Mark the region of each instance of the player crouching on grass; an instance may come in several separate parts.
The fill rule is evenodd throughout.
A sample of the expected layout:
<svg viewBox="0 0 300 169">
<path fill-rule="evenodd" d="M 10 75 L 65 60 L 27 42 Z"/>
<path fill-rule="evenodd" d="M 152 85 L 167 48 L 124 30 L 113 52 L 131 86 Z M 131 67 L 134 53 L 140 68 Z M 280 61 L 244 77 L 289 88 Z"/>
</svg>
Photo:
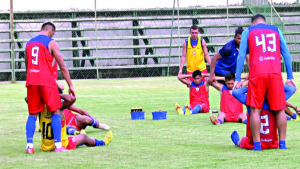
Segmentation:
<svg viewBox="0 0 300 169">
<path fill-rule="evenodd" d="M 195 81 L 191 82 L 191 81 L 187 79 L 192 76 L 190 75 L 178 75 L 178 78 L 180 78 L 180 81 L 187 85 L 189 87 L 190 91 L 190 104 L 187 104 L 182 110 L 178 104 L 175 104 L 176 110 L 177 111 L 179 115 L 187 115 L 199 113 L 208 113 L 210 108 L 208 96 L 209 94 L 209 82 L 207 81 L 202 81 L 202 75 L 201 71 L 197 70 L 192 73 L 193 80 Z"/>
<path fill-rule="evenodd" d="M 242 138 L 242 140 L 241 141 L 239 135 L 236 130 L 231 134 L 231 138 L 233 143 L 240 148 L 249 149 L 255 150 L 270 149 L 274 148 L 287 149 L 286 145 L 285 140 L 283 140 L 279 141 L 279 146 L 278 143 L 278 137 L 277 128 L 279 128 L 277 125 L 275 112 L 270 110 L 270 108 L 267 100 L 265 99 L 263 103 L 263 107 L 260 114 L 260 120 L 261 118 L 260 124 L 261 126 L 260 131 L 261 145 L 260 149 L 257 149 L 254 144 L 251 130 L 250 125 L 250 123 L 247 123 L 246 134 L 246 136 Z M 248 87 L 245 87 L 233 90 L 232 95 L 241 102 L 241 103 L 246 104 L 247 95 L 246 94 L 248 90 Z M 295 86 L 288 85 L 284 85 L 285 99 L 287 100 L 294 94 L 296 90 Z M 247 117 L 249 120 L 250 116 L 250 106 L 246 105 L 248 113 L 247 112 Z"/>
<path fill-rule="evenodd" d="M 221 84 L 216 81 L 211 83 L 211 85 L 221 93 L 220 112 L 217 119 L 215 115 L 212 114 L 210 117 L 210 121 L 215 125 L 219 125 L 224 123 L 222 122 L 242 122 L 246 124 L 247 124 L 247 118 L 245 114 L 243 112 L 243 104 L 241 103 L 236 99 L 232 96 L 232 90 L 234 86 L 235 78 L 235 74 L 233 73 L 229 73 L 225 75 L 225 83 L 226 85 Z"/>
</svg>

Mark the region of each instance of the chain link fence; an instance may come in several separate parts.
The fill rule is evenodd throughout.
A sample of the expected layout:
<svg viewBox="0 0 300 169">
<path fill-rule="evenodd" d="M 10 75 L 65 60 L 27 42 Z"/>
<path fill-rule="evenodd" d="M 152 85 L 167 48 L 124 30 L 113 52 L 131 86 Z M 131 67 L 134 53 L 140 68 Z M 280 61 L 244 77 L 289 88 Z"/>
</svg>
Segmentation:
<svg viewBox="0 0 300 169">
<path fill-rule="evenodd" d="M 183 41 L 189 36 L 189 29 L 192 24 L 197 24 L 201 35 L 207 43 L 208 50 L 211 57 L 227 42 L 233 38 L 235 29 L 239 26 L 248 27 L 252 16 L 257 13 L 263 13 L 267 18 L 268 22 L 277 25 L 283 30 L 294 60 L 295 67 L 299 70 L 298 61 L 300 57 L 299 50 L 300 25 L 299 21 L 300 13 L 299 1 L 285 4 L 264 0 L 240 0 L 234 1 L 222 0 L 218 6 L 211 7 L 203 6 L 204 0 L 198 0 L 187 6 L 187 2 L 176 0 L 170 0 L 165 6 L 160 8 L 126 9 L 102 9 L 101 1 L 86 1 L 93 7 L 83 10 L 73 9 L 41 11 L 21 11 L 15 10 L 13 14 L 13 21 L 10 18 L 10 12 L 0 12 L 0 80 L 25 80 L 24 49 L 27 41 L 38 34 L 42 23 L 49 20 L 54 22 L 57 29 L 54 39 L 58 42 L 72 78 L 77 79 L 113 78 L 126 77 L 139 77 L 160 76 L 177 75 L 179 67 Z M 14 4 L 15 9 L 22 4 Z M 13 29 L 9 28 L 12 21 Z"/>
</svg>

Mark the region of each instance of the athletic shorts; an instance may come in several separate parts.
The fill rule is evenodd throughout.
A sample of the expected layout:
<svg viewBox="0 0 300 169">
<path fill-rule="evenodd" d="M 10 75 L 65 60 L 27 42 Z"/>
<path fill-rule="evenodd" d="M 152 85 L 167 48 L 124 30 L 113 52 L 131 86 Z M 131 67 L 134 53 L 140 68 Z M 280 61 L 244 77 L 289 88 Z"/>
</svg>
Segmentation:
<svg viewBox="0 0 300 169">
<path fill-rule="evenodd" d="M 62 107 L 60 96 L 57 88 L 45 87 L 47 86 L 29 85 L 31 86 L 27 86 L 27 93 L 28 105 L 28 109 L 30 114 L 36 114 L 44 110 L 44 105 L 46 104 L 48 111 L 53 112 L 57 110 Z"/>
<path fill-rule="evenodd" d="M 201 109 L 200 113 L 208 113 L 210 109 L 209 105 L 205 104 L 199 104 L 201 105 Z"/>
<path fill-rule="evenodd" d="M 78 132 L 79 130 L 79 128 L 76 123 L 76 116 L 77 118 L 78 114 L 72 114 L 74 115 L 70 116 L 70 118 L 66 119 L 66 122 L 67 126 L 71 126 L 74 127 Z"/>
<path fill-rule="evenodd" d="M 236 114 L 238 113 L 234 114 L 226 114 L 225 112 L 226 117 L 225 115 L 225 121 L 228 122 L 238 122 L 238 119 L 241 114 L 244 114 L 242 113 Z"/>
<path fill-rule="evenodd" d="M 203 69 L 205 70 L 201 71 L 202 75 L 203 73 L 207 74 L 207 69 Z M 194 81 L 193 77 L 188 77 L 188 78 L 192 83 Z M 192 75 L 193 72 L 187 72 L 187 75 Z M 206 79 L 206 77 L 202 77 L 202 81 L 205 81 Z"/>
<path fill-rule="evenodd" d="M 240 142 L 240 147 L 246 149 L 253 149 L 254 148 L 254 144 L 252 140 L 247 137 L 243 137 L 241 141 Z"/>
<path fill-rule="evenodd" d="M 247 98 L 246 104 L 258 109 L 262 109 L 264 100 L 266 98 L 270 106 L 270 109 L 275 111 L 277 110 L 281 110 L 285 109 L 286 105 L 284 89 L 283 83 L 281 75 L 273 74 L 261 74 L 249 79 L 249 84 Z"/>
<path fill-rule="evenodd" d="M 76 142 L 75 137 L 68 137 L 69 142 L 66 148 L 67 149 L 69 150 L 76 149 L 77 145 L 76 147 Z"/>
</svg>

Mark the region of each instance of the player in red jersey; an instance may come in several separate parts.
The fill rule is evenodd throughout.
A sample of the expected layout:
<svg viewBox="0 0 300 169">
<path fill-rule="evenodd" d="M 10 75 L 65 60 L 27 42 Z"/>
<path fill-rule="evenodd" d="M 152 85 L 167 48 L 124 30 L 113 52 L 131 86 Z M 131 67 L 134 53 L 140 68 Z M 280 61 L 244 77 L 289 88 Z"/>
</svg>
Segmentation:
<svg viewBox="0 0 300 169">
<path fill-rule="evenodd" d="M 279 128 L 280 148 L 286 149 L 285 141 L 286 137 L 286 117 L 283 110 L 285 109 L 286 105 L 284 98 L 284 90 L 281 72 L 281 53 L 285 62 L 287 73 L 287 79 L 296 87 L 295 83 L 293 80 L 291 57 L 282 33 L 280 29 L 275 26 L 266 24 L 266 20 L 264 16 L 260 14 L 258 14 L 252 17 L 252 25 L 243 31 L 240 46 L 239 55 L 237 60 L 236 79 L 237 82 L 241 81 L 241 75 L 247 50 L 249 50 L 249 89 L 247 97 L 247 105 L 251 106 L 250 126 L 252 131 L 254 143 L 254 150 L 261 150 L 260 136 L 259 132 L 260 128 L 260 112 L 262 108 L 264 99 L 268 100 L 270 107 L 270 109 L 276 112 L 277 125 Z M 239 88 L 241 84 L 238 82 L 235 88 Z"/>
<path fill-rule="evenodd" d="M 210 108 L 208 96 L 209 90 L 209 83 L 206 81 L 202 81 L 202 76 L 203 78 L 201 71 L 197 70 L 193 72 L 192 76 L 194 81 L 192 82 L 186 78 L 191 77 L 191 75 L 179 75 L 180 81 L 189 86 L 190 90 L 190 104 L 187 104 L 182 110 L 178 104 L 174 105 L 176 106 L 176 111 L 177 111 L 179 115 L 187 115 L 199 113 L 208 113 Z"/>
<path fill-rule="evenodd" d="M 262 110 L 260 114 L 260 122 L 261 126 L 260 130 L 261 146 L 262 149 L 267 149 L 278 148 L 278 140 L 277 125 L 275 112 L 270 110 L 269 104 L 268 104 L 267 100 L 264 100 L 263 106 Z M 252 124 L 248 123 L 247 122 L 246 134 L 247 135 L 240 140 L 239 134 L 235 131 L 231 134 L 231 138 L 233 142 L 236 146 L 247 149 L 253 149 L 254 145 L 253 138 L 250 126 Z M 240 101 L 241 103 L 246 104 L 246 100 L 247 98 L 246 94 L 248 89 L 248 87 L 244 87 L 239 89 L 235 89 L 232 93 L 234 97 Z M 287 100 L 295 93 L 296 89 L 296 87 L 288 85 L 284 85 L 284 89 L 286 96 L 285 100 Z M 250 113 L 250 106 L 246 105 L 248 111 L 247 116 L 247 118 L 250 118 L 251 114 Z"/>
<path fill-rule="evenodd" d="M 229 73 L 225 75 L 225 80 L 226 86 L 222 84 L 217 82 L 213 82 L 212 85 L 214 88 L 221 92 L 221 94 L 220 113 L 218 114 L 218 118 L 212 114 L 210 117 L 211 122 L 215 125 L 219 125 L 224 123 L 222 122 L 242 122 L 246 124 L 247 124 L 247 118 L 245 114 L 243 112 L 243 105 L 236 99 L 232 96 L 232 90 L 234 86 L 235 78 L 235 74 L 233 73 Z"/>
<path fill-rule="evenodd" d="M 25 62 L 27 74 L 26 85 L 27 89 L 28 107 L 29 114 L 26 125 L 26 132 L 27 142 L 26 153 L 34 153 L 33 144 L 33 139 L 35 128 L 35 124 L 37 116 L 39 112 L 43 111 L 45 104 L 52 115 L 52 125 L 56 148 L 55 151 L 60 152 L 64 150 L 61 145 L 61 129 L 60 120 L 61 118 L 59 112 L 57 111 L 61 106 L 60 97 L 54 75 L 55 69 L 55 62 L 57 62 L 60 68 L 61 72 L 67 83 L 69 87 L 69 93 L 75 96 L 75 91 L 72 84 L 67 67 L 65 65 L 59 49 L 58 45 L 52 38 L 55 32 L 55 25 L 50 22 L 46 22 L 42 25 L 41 30 L 39 35 L 29 40 L 26 45 L 25 52 L 26 56 L 25 58 Z"/>
</svg>

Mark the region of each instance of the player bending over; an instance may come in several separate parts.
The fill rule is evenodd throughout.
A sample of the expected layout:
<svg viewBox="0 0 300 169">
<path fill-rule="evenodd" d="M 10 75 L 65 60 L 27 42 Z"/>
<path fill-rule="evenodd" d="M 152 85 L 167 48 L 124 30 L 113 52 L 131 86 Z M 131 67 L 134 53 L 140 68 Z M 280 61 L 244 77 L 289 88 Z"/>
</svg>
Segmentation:
<svg viewBox="0 0 300 169">
<path fill-rule="evenodd" d="M 278 148 L 278 141 L 277 124 L 275 112 L 270 110 L 269 104 L 268 103 L 266 99 L 265 99 L 263 103 L 263 107 L 260 114 L 260 120 L 261 126 L 260 131 L 261 145 L 261 149 L 267 149 Z M 253 138 L 250 126 L 250 123 L 247 123 L 246 134 L 246 136 L 242 138 L 242 140 L 241 141 L 239 135 L 236 130 L 231 134 L 231 138 L 234 144 L 239 147 L 246 149 L 255 149 L 254 145 Z M 246 92 L 248 91 L 248 87 L 244 87 L 242 88 L 233 90 L 232 95 L 241 102 L 241 103 L 246 104 L 246 101 L 247 97 Z M 284 88 L 286 100 L 288 100 L 295 92 L 297 87 L 286 85 L 285 84 Z M 285 142 L 286 141 L 280 141 L 279 144 L 279 148 L 282 149 L 287 149 Z M 249 120 L 250 116 L 250 106 L 247 105 L 247 112 L 248 110 L 247 117 Z"/>
<path fill-rule="evenodd" d="M 210 108 L 208 96 L 209 89 L 209 85 L 208 81 L 202 81 L 202 75 L 201 71 L 197 70 L 192 73 L 192 76 L 194 81 L 192 82 L 187 78 L 191 76 L 189 75 L 180 75 L 177 77 L 181 79 L 179 80 L 188 86 L 189 86 L 190 90 L 190 104 L 187 104 L 182 110 L 178 104 L 174 105 L 176 106 L 176 111 L 177 111 L 179 115 L 187 115 L 199 113 L 208 113 Z"/>
<path fill-rule="evenodd" d="M 211 115 L 210 118 L 211 122 L 215 125 L 219 125 L 224 123 L 222 122 L 242 122 L 246 124 L 247 124 L 247 118 L 245 114 L 243 112 L 243 104 L 241 103 L 236 99 L 232 96 L 232 90 L 234 86 L 235 78 L 235 74 L 233 73 L 229 73 L 225 75 L 225 84 L 227 85 L 224 85 L 215 81 L 211 85 L 221 93 L 220 114 L 219 112 L 218 117 L 217 119 L 215 115 Z"/>
<path fill-rule="evenodd" d="M 70 149 L 75 149 L 79 146 L 83 144 L 87 146 L 105 146 L 109 145 L 112 140 L 113 136 L 112 130 L 108 132 L 103 140 L 99 140 L 95 138 L 90 137 L 85 134 L 80 134 L 76 136 L 68 137 L 67 135 L 66 122 L 67 121 L 63 120 L 63 114 L 61 123 L 62 129 L 61 134 L 61 138 L 62 146 L 67 149 L 72 150 Z M 53 131 L 51 125 L 52 121 L 51 114 L 48 110 L 47 112 L 47 108 L 45 105 L 44 111 L 41 112 L 40 117 L 41 138 L 42 139 L 41 148 L 42 151 L 53 151 L 55 146 L 54 147 L 54 142 Z"/>
</svg>

